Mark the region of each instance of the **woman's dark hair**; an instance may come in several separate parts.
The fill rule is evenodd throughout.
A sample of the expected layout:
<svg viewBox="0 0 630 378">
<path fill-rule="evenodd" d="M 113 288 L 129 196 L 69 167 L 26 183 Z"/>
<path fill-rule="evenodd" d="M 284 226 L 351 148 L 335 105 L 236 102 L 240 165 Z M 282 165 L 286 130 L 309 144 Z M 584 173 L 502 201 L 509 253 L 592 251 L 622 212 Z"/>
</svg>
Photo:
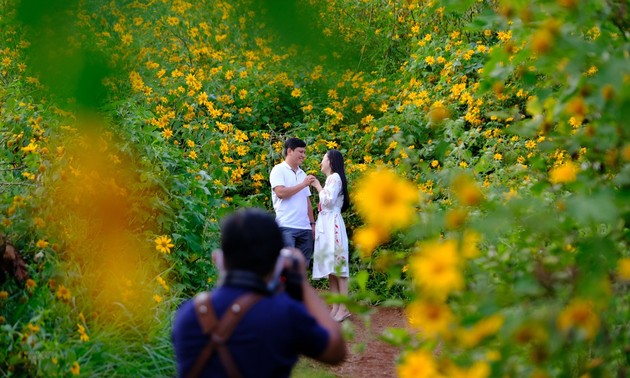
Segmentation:
<svg viewBox="0 0 630 378">
<path fill-rule="evenodd" d="M 230 215 L 223 220 L 221 228 L 221 247 L 223 251 L 225 266 L 227 270 L 242 270 L 255 273 L 260 276 L 264 276 L 272 271 L 280 251 L 284 245 L 282 233 L 273 216 L 260 209 L 251 208 L 240 210 Z"/>
<path fill-rule="evenodd" d="M 329 160 L 332 172 L 336 173 L 340 176 L 342 183 L 343 204 L 341 210 L 344 211 L 348 208 L 350 203 L 349 198 L 347 186 L 347 181 L 345 173 L 343 157 L 341 153 L 337 150 L 329 150 L 326 154 Z"/>
</svg>

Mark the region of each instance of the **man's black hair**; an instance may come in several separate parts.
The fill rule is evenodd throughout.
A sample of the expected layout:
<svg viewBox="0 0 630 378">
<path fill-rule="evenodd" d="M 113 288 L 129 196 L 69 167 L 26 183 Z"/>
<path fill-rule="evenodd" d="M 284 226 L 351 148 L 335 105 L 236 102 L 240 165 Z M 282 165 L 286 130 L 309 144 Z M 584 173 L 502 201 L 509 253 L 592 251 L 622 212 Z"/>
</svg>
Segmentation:
<svg viewBox="0 0 630 378">
<path fill-rule="evenodd" d="M 282 233 L 273 216 L 260 209 L 251 208 L 240 210 L 230 215 L 223 220 L 221 230 L 221 245 L 223 252 L 225 267 L 228 271 L 233 270 L 242 270 L 255 273 L 260 276 L 264 276 L 273 270 L 280 251 L 284 247 Z"/>
<path fill-rule="evenodd" d="M 304 148 L 306 147 L 306 143 L 302 140 L 298 138 L 293 137 L 288 139 L 287 139 L 284 144 L 284 156 L 286 156 L 289 148 L 290 149 L 294 150 L 297 148 L 303 147 Z"/>
</svg>

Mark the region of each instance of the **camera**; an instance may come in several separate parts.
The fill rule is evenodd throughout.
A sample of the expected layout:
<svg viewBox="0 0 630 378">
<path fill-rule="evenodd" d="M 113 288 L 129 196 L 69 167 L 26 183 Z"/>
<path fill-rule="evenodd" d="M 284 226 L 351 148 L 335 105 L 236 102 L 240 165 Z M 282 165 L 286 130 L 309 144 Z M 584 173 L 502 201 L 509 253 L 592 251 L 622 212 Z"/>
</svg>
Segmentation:
<svg viewBox="0 0 630 378">
<path fill-rule="evenodd" d="M 278 292 L 285 291 L 288 295 L 297 300 L 302 300 L 302 274 L 300 270 L 300 261 L 287 249 L 285 248 L 280 251 L 280 254 L 276 262 L 272 280 L 268 283 L 268 290 L 271 292 Z"/>
</svg>

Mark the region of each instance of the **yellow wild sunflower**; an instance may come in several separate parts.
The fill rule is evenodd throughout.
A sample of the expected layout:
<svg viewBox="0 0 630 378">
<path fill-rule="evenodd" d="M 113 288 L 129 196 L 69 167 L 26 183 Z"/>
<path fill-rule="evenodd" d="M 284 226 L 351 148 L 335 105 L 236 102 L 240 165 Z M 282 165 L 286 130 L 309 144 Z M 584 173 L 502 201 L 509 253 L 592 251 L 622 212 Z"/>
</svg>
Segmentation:
<svg viewBox="0 0 630 378">
<path fill-rule="evenodd" d="M 67 301 L 71 299 L 72 295 L 69 289 L 62 285 L 59 285 L 58 290 L 57 288 L 56 294 L 57 298 L 58 298 L 64 301 Z"/>
<path fill-rule="evenodd" d="M 488 363 L 484 361 L 476 361 L 472 366 L 468 367 L 460 367 L 454 364 L 449 365 L 446 371 L 447 375 L 452 378 L 485 378 L 490 376 L 491 371 L 490 367 Z"/>
<path fill-rule="evenodd" d="M 430 353 L 425 350 L 416 350 L 406 355 L 402 361 L 402 362 L 397 368 L 398 377 L 403 378 L 440 378 L 444 376 L 439 373 L 436 362 Z"/>
<path fill-rule="evenodd" d="M 410 264 L 414 279 L 417 285 L 425 294 L 436 297 L 445 297 L 453 291 L 462 289 L 464 282 L 460 267 L 461 260 L 457 250 L 457 243 L 454 239 L 444 241 L 432 241 L 421 244 L 416 253 L 411 259 Z"/>
<path fill-rule="evenodd" d="M 475 181 L 471 176 L 465 175 L 459 175 L 453 179 L 452 186 L 452 190 L 456 197 L 461 203 L 465 205 L 472 206 L 479 204 L 483 200 L 484 196 L 479 187 Z"/>
<path fill-rule="evenodd" d="M 574 299 L 559 315 L 557 321 L 557 325 L 560 330 L 566 333 L 572 330 L 576 330 L 580 335 L 586 339 L 590 339 L 594 338 L 598 331 L 600 326 L 600 320 L 598 315 L 594 312 L 594 308 L 591 301 L 580 299 Z"/>
<path fill-rule="evenodd" d="M 424 301 L 416 301 L 410 304 L 406 309 L 406 313 L 409 324 L 413 327 L 421 331 L 422 335 L 431 338 L 439 336 L 446 336 L 453 322 L 453 315 L 449 307 L 443 302 L 422 300 Z"/>
<path fill-rule="evenodd" d="M 167 236 L 166 235 L 162 235 L 162 236 L 157 237 L 154 241 L 156 245 L 155 247 L 157 251 L 158 251 L 165 254 L 170 254 L 171 250 L 174 246 L 171 239 Z"/>
<path fill-rule="evenodd" d="M 620 280 L 625 281 L 630 281 L 630 258 L 623 258 L 618 261 L 617 268 L 617 275 Z"/>
<path fill-rule="evenodd" d="M 360 252 L 361 256 L 365 258 L 371 255 L 371 254 L 377 246 L 386 241 L 388 237 L 384 232 L 379 229 L 375 227 L 366 226 L 360 228 L 355 231 L 353 237 L 353 241 L 355 246 Z"/>
<path fill-rule="evenodd" d="M 419 192 L 412 183 L 400 177 L 391 171 L 383 168 L 379 168 L 366 174 L 357 182 L 355 194 L 353 200 L 358 212 L 368 225 L 377 227 L 387 232 L 405 227 L 412 223 L 415 212 L 415 205 L 419 200 Z"/>
<path fill-rule="evenodd" d="M 462 328 L 458 330 L 457 337 L 460 345 L 466 348 L 471 348 L 477 345 L 484 339 L 495 334 L 500 330 L 504 323 L 504 317 L 498 314 L 494 314 L 479 321 L 476 324 L 469 328 Z"/>
<path fill-rule="evenodd" d="M 71 374 L 76 376 L 80 375 L 80 366 L 78 362 L 76 361 L 71 365 L 70 370 Z"/>
<path fill-rule="evenodd" d="M 579 168 L 574 162 L 568 162 L 554 168 L 550 172 L 550 177 L 549 179 L 552 184 L 565 183 L 575 182 Z"/>
</svg>

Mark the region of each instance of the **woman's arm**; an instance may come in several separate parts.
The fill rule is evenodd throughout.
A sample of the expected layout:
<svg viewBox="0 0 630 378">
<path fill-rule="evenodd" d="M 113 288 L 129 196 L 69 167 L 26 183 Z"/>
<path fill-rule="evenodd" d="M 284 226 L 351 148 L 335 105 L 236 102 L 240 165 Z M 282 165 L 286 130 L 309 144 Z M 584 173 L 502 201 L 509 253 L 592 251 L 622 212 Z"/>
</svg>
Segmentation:
<svg viewBox="0 0 630 378">
<path fill-rule="evenodd" d="M 321 202 L 322 207 L 327 207 L 335 203 L 340 193 L 341 189 L 341 180 L 339 174 L 334 173 L 327 178 L 324 188 L 319 192 L 320 204 Z"/>
</svg>

